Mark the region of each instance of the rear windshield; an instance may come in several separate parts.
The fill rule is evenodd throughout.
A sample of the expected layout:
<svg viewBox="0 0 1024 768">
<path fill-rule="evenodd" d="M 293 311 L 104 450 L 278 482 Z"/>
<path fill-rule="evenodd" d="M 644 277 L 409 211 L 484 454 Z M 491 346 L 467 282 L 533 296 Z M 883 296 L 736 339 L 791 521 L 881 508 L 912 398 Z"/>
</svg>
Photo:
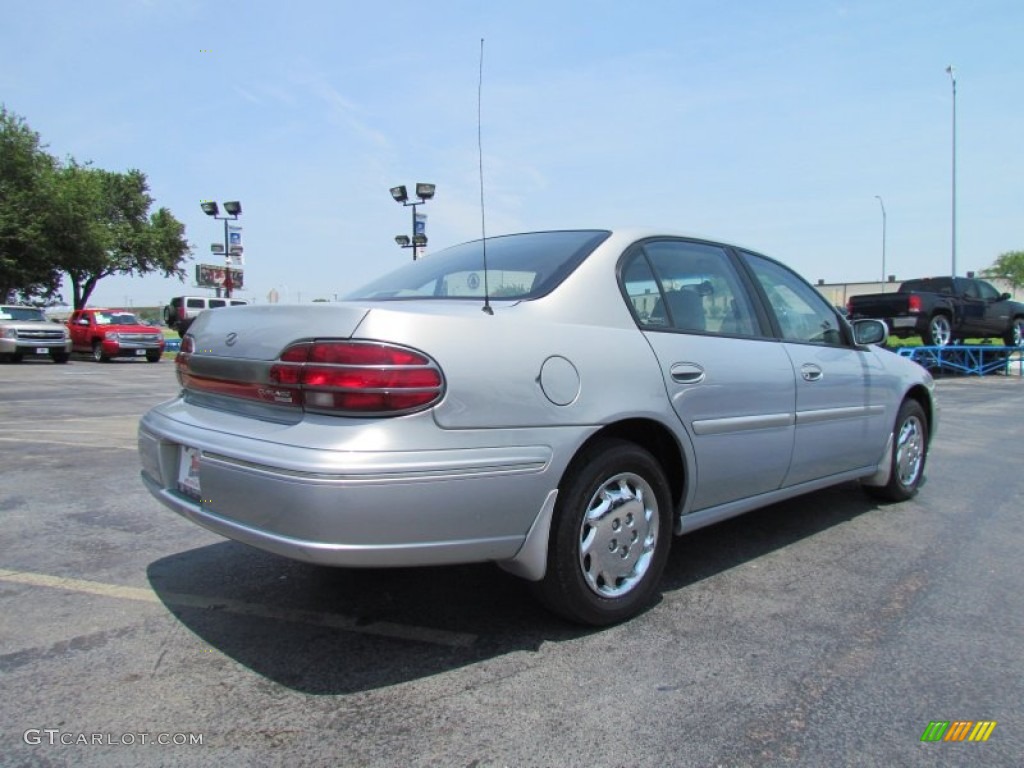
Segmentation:
<svg viewBox="0 0 1024 768">
<path fill-rule="evenodd" d="M 571 273 L 611 232 L 601 230 L 574 230 L 508 235 L 486 239 L 487 274 L 485 282 L 491 299 L 533 299 L 547 294 Z M 396 300 L 434 298 L 440 299 L 483 298 L 485 287 L 483 240 L 477 240 L 452 247 L 424 257 L 386 275 L 347 295 L 346 299 Z"/>
</svg>

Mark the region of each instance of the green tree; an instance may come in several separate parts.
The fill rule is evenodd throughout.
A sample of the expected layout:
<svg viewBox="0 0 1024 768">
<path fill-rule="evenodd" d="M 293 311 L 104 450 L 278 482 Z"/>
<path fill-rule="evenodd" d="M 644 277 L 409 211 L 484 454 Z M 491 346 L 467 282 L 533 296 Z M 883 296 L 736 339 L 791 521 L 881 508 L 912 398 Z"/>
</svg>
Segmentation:
<svg viewBox="0 0 1024 768">
<path fill-rule="evenodd" d="M 981 273 L 984 277 L 993 278 L 1001 278 L 1007 280 L 1012 286 L 1015 291 L 1024 285 L 1024 251 L 1009 251 L 1000 255 L 992 265 Z"/>
<path fill-rule="evenodd" d="M 53 158 L 45 152 L 38 134 L 32 131 L 24 120 L 0 105 L 0 302 L 23 301 L 47 301 L 57 298 L 61 277 L 48 231 L 48 224 L 52 200 L 52 186 L 56 164 Z"/>
<path fill-rule="evenodd" d="M 74 308 L 83 308 L 100 280 L 111 275 L 142 275 L 159 271 L 166 277 L 185 277 L 183 263 L 192 251 L 184 236 L 184 226 L 164 207 L 149 215 L 152 202 L 145 175 L 137 170 L 118 173 L 81 165 L 71 160 L 58 170 L 56 175 L 54 215 L 51 228 L 60 268 L 67 272 L 71 285 Z"/>
<path fill-rule="evenodd" d="M 145 173 L 134 169 L 120 174 L 80 164 L 71 158 L 61 163 L 44 151 L 38 135 L 22 119 L 0 106 L 0 300 L 51 300 L 57 297 L 65 272 L 70 280 L 75 308 L 83 308 L 100 280 L 113 274 L 138 275 L 159 272 L 166 277 L 185 277 L 183 264 L 192 251 L 184 236 L 184 226 L 164 207 L 150 214 L 152 202 Z"/>
</svg>

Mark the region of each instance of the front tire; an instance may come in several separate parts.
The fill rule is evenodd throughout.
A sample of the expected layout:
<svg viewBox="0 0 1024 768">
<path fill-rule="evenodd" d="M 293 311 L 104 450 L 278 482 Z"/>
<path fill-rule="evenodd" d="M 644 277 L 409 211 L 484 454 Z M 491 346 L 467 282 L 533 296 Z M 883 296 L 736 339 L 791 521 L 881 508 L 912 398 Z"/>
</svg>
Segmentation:
<svg viewBox="0 0 1024 768">
<path fill-rule="evenodd" d="M 889 501 L 905 501 L 916 495 L 923 478 L 929 443 L 927 422 L 923 408 L 916 400 L 908 399 L 901 404 L 893 431 L 893 447 L 890 466 L 890 476 L 887 485 L 877 487 L 865 486 L 865 490 L 874 497 Z"/>
<path fill-rule="evenodd" d="M 1019 347 L 1024 346 L 1024 318 L 1020 317 L 1014 317 L 1009 328 L 1003 338 L 1004 344 L 1011 347 Z"/>
<path fill-rule="evenodd" d="M 661 466 L 649 452 L 635 444 L 617 438 L 597 441 L 573 461 L 560 490 L 552 523 L 546 577 L 535 586 L 539 599 L 552 611 L 572 621 L 597 627 L 621 622 L 639 613 L 653 598 L 666 562 L 672 533 L 671 494 Z"/>
<path fill-rule="evenodd" d="M 69 361 L 70 355 L 65 351 L 51 352 L 51 358 L 54 363 L 61 364 L 65 364 Z"/>
<path fill-rule="evenodd" d="M 96 362 L 105 362 L 109 361 L 109 358 L 103 351 L 101 342 L 95 341 L 92 345 L 92 359 Z"/>
<path fill-rule="evenodd" d="M 162 354 L 159 350 L 155 351 L 147 350 L 146 358 L 149 363 L 156 363 L 161 360 Z"/>
<path fill-rule="evenodd" d="M 936 314 L 930 320 L 923 336 L 924 344 L 930 346 L 944 347 L 949 345 L 952 340 L 952 330 L 950 320 L 948 316 L 943 314 Z"/>
</svg>

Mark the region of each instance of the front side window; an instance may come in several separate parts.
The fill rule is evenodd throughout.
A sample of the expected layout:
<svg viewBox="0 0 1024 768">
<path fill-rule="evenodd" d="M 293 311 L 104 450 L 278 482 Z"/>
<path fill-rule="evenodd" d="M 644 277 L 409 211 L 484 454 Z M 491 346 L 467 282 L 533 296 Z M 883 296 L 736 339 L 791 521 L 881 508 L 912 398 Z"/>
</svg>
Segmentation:
<svg viewBox="0 0 1024 768">
<path fill-rule="evenodd" d="M 766 296 L 779 325 L 784 339 L 790 341 L 840 346 L 844 344 L 838 316 L 831 305 L 816 291 L 794 273 L 777 263 L 752 253 L 741 252 L 744 259 L 750 267 Z"/>
<path fill-rule="evenodd" d="M 492 299 L 533 299 L 547 294 L 566 278 L 611 233 L 601 230 L 541 232 L 494 237 L 486 240 L 486 275 L 484 271 L 484 241 L 475 241 L 451 247 L 413 262 L 347 295 L 346 300 L 461 299 L 482 299 L 486 293 Z"/>
<path fill-rule="evenodd" d="M 988 283 L 980 280 L 977 285 L 980 298 L 987 301 L 998 301 L 1001 295 L 995 287 Z"/>
<path fill-rule="evenodd" d="M 640 323 L 650 328 L 738 336 L 758 335 L 759 329 L 745 291 L 725 251 L 716 245 L 678 240 L 645 241 L 625 262 L 621 273 L 624 290 Z"/>
</svg>

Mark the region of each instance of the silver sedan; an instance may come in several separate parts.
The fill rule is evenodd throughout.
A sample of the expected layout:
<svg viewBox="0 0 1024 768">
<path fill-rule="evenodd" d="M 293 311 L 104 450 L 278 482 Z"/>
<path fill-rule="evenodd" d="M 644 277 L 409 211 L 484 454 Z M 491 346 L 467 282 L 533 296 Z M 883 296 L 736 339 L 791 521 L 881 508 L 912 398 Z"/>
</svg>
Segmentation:
<svg viewBox="0 0 1024 768">
<path fill-rule="evenodd" d="M 415 566 L 490 561 L 530 581 L 547 607 L 574 621 L 602 626 L 642 611 L 656 593 L 672 537 L 808 491 L 853 480 L 883 499 L 902 501 L 917 493 L 937 416 L 931 377 L 924 369 L 878 346 L 887 333 L 879 321 L 848 323 L 808 283 L 781 263 L 744 248 L 678 234 L 633 230 L 574 230 L 515 234 L 466 243 L 413 262 L 333 304 L 246 307 L 200 315 L 184 338 L 176 366 L 182 392 L 144 415 L 138 431 L 143 481 L 159 502 L 220 535 L 300 561 L 347 567 Z"/>
</svg>

